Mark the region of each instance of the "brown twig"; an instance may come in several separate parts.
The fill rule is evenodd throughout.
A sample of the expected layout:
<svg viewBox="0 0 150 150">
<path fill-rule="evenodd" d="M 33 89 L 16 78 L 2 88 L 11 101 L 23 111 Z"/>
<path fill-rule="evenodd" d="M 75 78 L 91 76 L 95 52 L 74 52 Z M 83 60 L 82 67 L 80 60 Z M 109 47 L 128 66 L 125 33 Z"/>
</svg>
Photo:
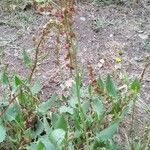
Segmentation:
<svg viewBox="0 0 150 150">
<path fill-rule="evenodd" d="M 141 74 L 140 79 L 140 83 L 142 81 L 146 70 L 150 64 L 150 63 L 147 63 L 144 68 Z"/>
</svg>

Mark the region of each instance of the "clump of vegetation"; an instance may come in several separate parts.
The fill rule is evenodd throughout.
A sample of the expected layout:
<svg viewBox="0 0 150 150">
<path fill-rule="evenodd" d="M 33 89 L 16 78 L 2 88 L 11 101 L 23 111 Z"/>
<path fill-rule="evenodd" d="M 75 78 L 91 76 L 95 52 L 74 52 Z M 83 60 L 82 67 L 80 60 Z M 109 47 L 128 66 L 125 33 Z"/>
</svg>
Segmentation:
<svg viewBox="0 0 150 150">
<path fill-rule="evenodd" d="M 77 56 L 77 50 L 76 37 L 72 25 L 73 22 L 72 17 L 74 11 L 73 2 L 62 0 L 60 8 L 56 15 L 60 20 L 49 20 L 43 28 L 42 32 L 39 38 L 34 37 L 33 39 L 35 47 L 35 56 L 33 60 L 25 50 L 22 51 L 23 61 L 29 70 L 29 74 L 27 78 L 23 78 L 16 73 L 11 76 L 8 74 L 7 65 L 2 68 L 1 77 L 1 83 L 4 89 L 3 100 L 0 104 L 0 149 L 9 149 L 48 150 L 82 149 L 87 150 L 97 149 L 120 150 L 119 143 L 116 143 L 113 139 L 114 134 L 116 133 L 122 121 L 129 111 L 131 111 L 132 117 L 131 124 L 132 136 L 128 138 L 128 146 L 126 149 L 138 150 L 143 149 L 148 149 L 148 147 L 150 136 L 150 131 L 147 129 L 143 138 L 136 142 L 134 136 L 135 108 L 134 110 L 137 97 L 140 91 L 141 85 L 140 80 L 134 79 L 130 81 L 127 77 L 121 82 L 125 85 L 126 91 L 121 88 L 118 88 L 114 83 L 110 74 L 104 79 L 100 76 L 97 78 L 92 65 L 88 62 L 88 68 L 89 84 L 84 87 L 83 80 L 83 75 L 78 67 Z M 42 83 L 35 75 L 40 55 L 40 50 L 44 47 L 49 34 L 49 32 L 54 28 L 56 28 L 58 32 L 56 50 L 55 52 L 56 56 L 56 63 L 59 67 L 60 62 L 59 58 L 60 48 L 60 41 L 59 39 L 60 35 L 65 35 L 65 43 L 62 43 L 67 51 L 66 60 L 66 67 L 70 68 L 70 73 L 74 80 L 68 96 L 63 95 L 59 96 L 55 93 L 51 95 L 49 99 L 42 99 L 41 95 Z M 33 75 L 36 78 L 33 80 Z"/>
</svg>

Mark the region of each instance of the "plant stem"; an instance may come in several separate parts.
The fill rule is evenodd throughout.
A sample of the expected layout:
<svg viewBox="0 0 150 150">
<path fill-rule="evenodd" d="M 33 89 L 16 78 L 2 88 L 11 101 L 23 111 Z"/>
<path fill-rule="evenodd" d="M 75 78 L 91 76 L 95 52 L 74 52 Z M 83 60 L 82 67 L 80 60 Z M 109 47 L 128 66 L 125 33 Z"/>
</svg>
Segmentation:
<svg viewBox="0 0 150 150">
<path fill-rule="evenodd" d="M 131 150 L 134 150 L 134 139 L 135 125 L 135 110 L 136 98 L 136 94 L 137 96 L 136 92 L 134 96 L 133 94 L 133 99 L 134 97 L 133 102 L 133 106 L 131 120 L 131 130 L 130 128 L 131 134 L 131 141 L 132 139 L 131 144 Z"/>
<path fill-rule="evenodd" d="M 87 133 L 86 134 L 87 130 L 85 119 L 86 119 L 84 116 L 84 115 L 81 104 L 80 93 L 80 87 L 81 81 L 80 83 L 81 80 L 79 74 L 77 74 L 76 77 L 76 84 L 77 96 L 79 111 L 79 115 L 83 124 L 84 135 L 86 139 L 86 143 L 88 147 L 89 150 L 91 149 L 90 146 L 88 134 Z"/>
</svg>

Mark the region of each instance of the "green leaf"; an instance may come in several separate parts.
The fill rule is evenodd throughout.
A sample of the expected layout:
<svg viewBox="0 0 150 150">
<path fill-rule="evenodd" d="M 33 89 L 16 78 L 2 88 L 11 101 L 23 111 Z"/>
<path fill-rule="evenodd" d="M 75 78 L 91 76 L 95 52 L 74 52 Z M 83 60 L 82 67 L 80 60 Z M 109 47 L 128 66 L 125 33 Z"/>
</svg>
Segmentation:
<svg viewBox="0 0 150 150">
<path fill-rule="evenodd" d="M 50 99 L 45 102 L 42 102 L 39 106 L 37 110 L 39 113 L 46 114 L 47 111 L 51 108 L 53 103 L 54 103 L 55 100 L 56 102 L 56 94 L 54 93 L 51 97 Z"/>
<path fill-rule="evenodd" d="M 27 146 L 27 150 L 37 150 L 37 144 L 35 143 L 31 143 L 29 144 L 31 145 Z"/>
<path fill-rule="evenodd" d="M 79 130 L 81 129 L 80 117 L 78 111 L 79 110 L 75 110 L 73 114 L 73 119 L 75 127 L 76 128 Z"/>
<path fill-rule="evenodd" d="M 139 93 L 140 91 L 141 85 L 139 80 L 137 79 L 135 79 L 131 84 L 131 91 L 132 89 L 135 93 Z"/>
<path fill-rule="evenodd" d="M 58 144 L 59 145 L 62 143 L 65 138 L 66 133 L 65 132 L 64 130 L 60 129 L 56 129 L 51 133 L 50 138 L 53 142 Z"/>
<path fill-rule="evenodd" d="M 60 113 L 66 113 L 73 114 L 73 108 L 65 106 L 61 106 L 59 109 Z"/>
<path fill-rule="evenodd" d="M 21 104 L 25 104 L 27 101 L 26 102 L 27 99 L 25 93 L 21 90 L 23 89 L 20 89 L 19 96 L 18 97 L 21 103 Z"/>
<path fill-rule="evenodd" d="M 44 116 L 43 118 L 43 122 L 44 128 L 47 134 L 51 132 L 51 129 L 47 119 L 49 119 Z"/>
<path fill-rule="evenodd" d="M 12 106 L 8 107 L 8 108 L 5 114 L 8 121 L 12 121 L 16 119 L 14 118 L 16 118 L 18 114 L 17 109 L 17 105 L 15 104 Z"/>
<path fill-rule="evenodd" d="M 62 129 L 65 131 L 67 131 L 67 127 L 68 129 L 67 124 L 67 123 L 64 117 L 62 116 L 64 115 L 61 115 L 56 124 L 56 128 L 59 129 L 57 128 Z"/>
<path fill-rule="evenodd" d="M 40 80 L 37 80 L 31 89 L 32 94 L 34 95 L 40 92 L 40 91 L 42 87 Z"/>
<path fill-rule="evenodd" d="M 44 145 L 40 140 L 37 145 L 37 150 L 43 150 L 44 149 Z"/>
<path fill-rule="evenodd" d="M 108 75 L 106 81 L 106 88 L 108 93 L 110 97 L 116 98 L 117 96 L 117 90 L 109 74 Z"/>
<path fill-rule="evenodd" d="M 23 60 L 26 65 L 30 66 L 31 64 L 31 60 L 28 53 L 27 53 L 24 49 L 22 53 L 23 56 Z"/>
<path fill-rule="evenodd" d="M 87 101 L 82 104 L 82 108 L 85 115 L 88 111 L 90 106 L 90 103 Z"/>
<path fill-rule="evenodd" d="M 72 108 L 76 108 L 76 104 L 78 104 L 77 99 L 77 97 L 71 97 L 68 103 L 70 107 L 71 105 Z"/>
<path fill-rule="evenodd" d="M 4 71 L 1 76 L 1 80 L 2 84 L 7 85 L 9 82 L 8 76 L 6 72 Z"/>
<path fill-rule="evenodd" d="M 52 113 L 51 118 L 52 125 L 55 129 L 56 125 L 56 124 L 60 116 L 58 114 L 54 113 Z"/>
<path fill-rule="evenodd" d="M 46 136 L 42 136 L 39 140 L 40 141 L 44 144 L 44 149 L 41 150 L 56 150 L 56 145 L 53 144 L 50 140 L 48 136 L 49 135 L 44 135 Z"/>
<path fill-rule="evenodd" d="M 37 121 L 36 126 L 36 130 L 32 131 L 32 134 L 34 138 L 35 138 L 40 135 L 43 131 L 44 130 L 44 126 L 42 122 L 41 121 Z"/>
<path fill-rule="evenodd" d="M 6 130 L 1 123 L 0 128 L 0 143 L 4 141 L 6 137 Z"/>
<path fill-rule="evenodd" d="M 17 76 L 15 74 L 14 79 L 15 85 L 16 87 L 22 84 L 22 83 L 21 79 Z"/>
<path fill-rule="evenodd" d="M 18 86 L 19 88 L 22 83 L 21 79 L 16 75 L 13 76 L 13 81 L 12 90 L 13 92 L 17 92 L 15 91 L 18 90 Z"/>
<path fill-rule="evenodd" d="M 94 112 L 96 112 L 98 115 L 103 113 L 105 110 L 105 109 L 102 102 L 99 98 L 95 98 L 97 99 L 93 100 L 93 106 L 92 104 Z"/>
<path fill-rule="evenodd" d="M 107 140 L 112 137 L 117 130 L 117 129 L 119 125 L 120 120 L 117 120 L 116 122 L 112 124 L 107 128 L 103 130 L 95 136 L 97 137 L 97 138 L 101 140 Z"/>
<path fill-rule="evenodd" d="M 99 87 L 103 92 L 105 88 L 105 87 L 104 83 L 101 77 L 100 75 L 97 81 L 97 83 Z"/>
</svg>

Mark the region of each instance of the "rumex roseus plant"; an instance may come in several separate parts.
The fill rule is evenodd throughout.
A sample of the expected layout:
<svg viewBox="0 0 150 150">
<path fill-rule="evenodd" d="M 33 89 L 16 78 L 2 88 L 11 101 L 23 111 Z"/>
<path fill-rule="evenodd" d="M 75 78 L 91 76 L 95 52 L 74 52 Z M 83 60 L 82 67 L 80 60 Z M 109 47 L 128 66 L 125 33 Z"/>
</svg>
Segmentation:
<svg viewBox="0 0 150 150">
<path fill-rule="evenodd" d="M 128 112 L 132 110 L 132 124 L 131 129 L 134 130 L 134 120 L 135 122 L 134 113 L 135 103 L 141 87 L 140 82 L 138 79 L 131 81 L 125 80 L 126 82 L 122 81 L 122 83 L 126 85 L 126 92 L 119 89 L 112 80 L 111 75 L 107 75 L 106 79 L 102 79 L 102 77 L 96 78 L 96 75 L 90 63 L 88 63 L 88 71 L 90 80 L 88 85 L 84 86 L 82 73 L 78 71 L 76 54 L 77 52 L 76 38 L 72 27 L 74 7 L 73 6 L 73 1 L 61 0 L 61 9 L 56 14 L 59 20 L 51 20 L 45 25 L 39 38 L 33 38 L 35 49 L 35 56 L 32 60 L 30 56 L 24 49 L 22 53 L 24 63 L 29 69 L 29 74 L 27 78 L 23 78 L 16 73 L 10 76 L 7 70 L 7 66 L 2 68 L 1 77 L 1 84 L 4 90 L 2 100 L 0 104 L 0 149 L 9 149 L 16 150 L 14 149 L 41 150 L 76 150 L 80 149 L 89 150 L 103 149 L 112 150 L 120 150 L 119 143 L 115 143 L 113 139 L 114 134 L 117 133 L 120 124 Z M 55 93 L 51 95 L 49 99 L 42 99 L 41 94 L 42 84 L 40 80 L 36 78 L 36 70 L 38 66 L 40 51 L 45 45 L 46 39 L 53 26 L 58 30 L 57 45 L 56 47 L 57 65 L 59 65 L 59 53 L 60 35 L 66 35 L 64 47 L 67 51 L 66 61 L 68 61 L 67 65 L 74 78 L 74 80 L 68 96 L 63 95 L 59 96 Z M 132 139 L 129 143 L 130 149 L 136 149 L 140 145 L 131 142 L 135 139 Z M 149 139 L 148 141 L 149 134 L 145 134 L 146 144 L 141 146 L 145 150 L 148 146 Z M 142 140 L 139 143 L 141 144 Z"/>
</svg>

